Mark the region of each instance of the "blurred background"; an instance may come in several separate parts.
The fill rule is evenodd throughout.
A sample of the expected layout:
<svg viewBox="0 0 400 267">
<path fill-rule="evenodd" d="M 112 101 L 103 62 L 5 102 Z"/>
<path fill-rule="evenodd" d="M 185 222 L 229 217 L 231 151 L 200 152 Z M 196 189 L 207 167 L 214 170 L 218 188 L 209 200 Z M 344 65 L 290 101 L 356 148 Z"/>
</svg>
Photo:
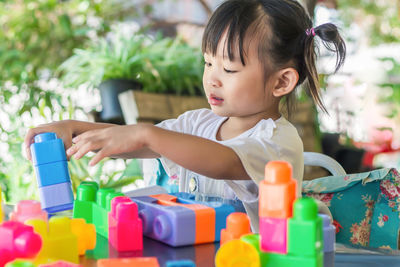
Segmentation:
<svg viewBox="0 0 400 267">
<path fill-rule="evenodd" d="M 37 187 L 32 165 L 24 156 L 23 139 L 28 129 L 43 123 L 64 119 L 73 119 L 110 122 L 121 124 L 143 121 L 155 122 L 174 117 L 188 109 L 207 107 L 207 102 L 202 97 L 202 80 L 203 63 L 200 49 L 202 32 L 211 12 L 223 1 L 217 0 L 37 0 L 0 0 L 0 184 L 6 201 L 14 203 L 22 199 L 37 199 Z M 326 22 L 332 22 L 339 26 L 348 48 L 347 60 L 339 73 L 332 75 L 335 58 L 323 47 L 319 47 L 318 69 L 320 74 L 324 102 L 329 114 L 323 113 L 312 104 L 308 95 L 299 90 L 297 96 L 301 100 L 296 113 L 291 119 L 302 137 L 306 151 L 322 152 L 336 159 L 350 174 L 384 167 L 400 168 L 400 0 L 301 0 L 317 26 Z M 90 179 L 99 182 L 102 187 L 111 187 L 124 190 L 144 186 L 139 160 L 105 160 L 94 167 L 88 167 L 90 155 L 78 161 L 70 160 L 69 167 L 74 189 L 83 180 Z M 305 169 L 305 180 L 328 175 L 324 170 L 310 167 Z"/>
</svg>

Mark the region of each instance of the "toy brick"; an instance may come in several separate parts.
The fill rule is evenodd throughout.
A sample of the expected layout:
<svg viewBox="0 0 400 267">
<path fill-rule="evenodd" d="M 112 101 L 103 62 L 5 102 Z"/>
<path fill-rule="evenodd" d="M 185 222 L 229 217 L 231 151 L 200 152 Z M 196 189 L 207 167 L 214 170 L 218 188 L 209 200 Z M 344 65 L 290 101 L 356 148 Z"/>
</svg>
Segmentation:
<svg viewBox="0 0 400 267">
<path fill-rule="evenodd" d="M 35 261 L 35 263 L 39 264 L 43 263 L 47 263 L 50 256 L 49 254 L 48 247 L 48 238 L 47 240 L 48 234 L 48 229 L 47 222 L 41 219 L 29 219 L 25 221 L 25 224 L 33 227 L 35 233 L 36 233 L 41 236 L 42 242 L 42 247 L 40 251 L 36 256 Z"/>
<path fill-rule="evenodd" d="M 24 223 L 26 220 L 31 219 L 41 219 L 45 221 L 47 221 L 48 217 L 47 213 L 41 209 L 41 205 L 40 202 L 33 200 L 22 200 L 17 203 L 17 204 L 14 209 L 14 210 L 10 215 L 10 220 L 13 221 L 18 221 Z"/>
<path fill-rule="evenodd" d="M 287 255 L 272 253 L 267 253 L 261 252 L 260 259 L 261 257 L 261 266 L 266 267 L 323 267 L 323 252 L 318 253 L 315 257 L 308 257 L 296 256 L 288 254 Z"/>
<path fill-rule="evenodd" d="M 251 245 L 260 253 L 260 235 L 258 234 L 249 234 L 241 236 L 240 240 L 247 243 Z"/>
<path fill-rule="evenodd" d="M 96 202 L 96 193 L 98 189 L 97 183 L 93 182 L 82 182 L 77 189 L 77 194 L 75 202 L 74 200 L 73 213 L 73 218 L 81 218 L 85 219 L 87 223 L 93 223 L 93 206 Z"/>
<path fill-rule="evenodd" d="M 336 229 L 331 223 L 331 217 L 325 214 L 320 214 L 318 215 L 322 218 L 323 230 L 323 246 L 324 258 L 323 256 L 324 263 L 323 267 L 333 267 L 334 265 L 334 258 L 335 254 L 334 249 L 336 230 Z"/>
<path fill-rule="evenodd" d="M 309 257 L 314 257 L 323 251 L 322 222 L 322 218 L 317 215 L 318 209 L 316 202 L 311 198 L 302 198 L 295 201 L 294 208 L 293 218 L 289 219 L 288 224 L 288 253 L 294 256 Z"/>
<path fill-rule="evenodd" d="M 10 262 L 5 265 L 5 267 L 36 267 L 36 265 L 30 261 L 24 260 L 15 260 L 11 262 Z M 0 266 L 2 266 L 1 264 Z"/>
<path fill-rule="evenodd" d="M 64 145 L 62 139 L 58 139 L 55 133 L 41 133 L 43 134 L 36 135 L 34 139 L 34 143 L 30 145 L 32 156 L 32 162 L 34 166 L 60 161 L 67 161 Z"/>
<path fill-rule="evenodd" d="M 116 197 L 120 197 L 124 196 L 124 194 L 119 192 L 112 192 L 114 193 L 107 194 L 106 197 L 106 209 L 109 213 L 111 210 L 111 204 L 112 200 Z"/>
<path fill-rule="evenodd" d="M 226 220 L 226 229 L 222 229 L 221 232 L 221 236 L 220 243 L 221 245 L 226 242 L 234 239 L 238 239 L 243 235 L 251 233 L 250 226 L 250 222 L 249 218 L 246 213 L 236 212 L 234 212 L 229 215 Z"/>
<path fill-rule="evenodd" d="M 100 267 L 129 267 L 133 266 L 148 267 L 159 267 L 158 261 L 157 258 L 153 257 L 145 257 L 141 258 L 129 258 L 109 259 L 101 259 L 97 261 L 97 266 Z"/>
<path fill-rule="evenodd" d="M 260 267 L 260 257 L 258 251 L 252 245 L 245 242 L 239 239 L 235 239 L 227 242 L 222 245 L 217 252 L 215 258 L 215 267 L 237 266 Z"/>
<path fill-rule="evenodd" d="M 196 267 L 196 265 L 193 261 L 189 260 L 176 260 L 172 261 L 167 261 L 166 263 L 166 267 Z"/>
<path fill-rule="evenodd" d="M 264 217 L 264 218 L 260 217 L 259 232 L 260 230 L 260 240 L 261 250 L 267 252 L 272 252 L 286 254 L 287 252 L 287 219 L 275 218 Z"/>
<path fill-rule="evenodd" d="M 0 261 L 4 266 L 4 264 L 17 258 L 32 258 L 36 256 L 39 252 L 42 246 L 42 241 L 40 236 L 34 232 L 32 227 L 24 224 L 20 222 L 12 221 L 7 221 L 0 225 L 0 247 L 1 257 Z"/>
<path fill-rule="evenodd" d="M 42 205 L 42 209 L 46 210 L 49 213 L 53 213 L 65 210 L 69 210 L 73 208 L 73 202 L 74 200 L 72 191 L 72 187 L 70 182 L 65 182 L 67 183 L 62 183 L 49 186 L 41 187 L 39 189 L 39 194 L 41 201 Z"/>
<path fill-rule="evenodd" d="M 47 164 L 43 164 L 36 166 L 35 167 L 35 171 L 37 179 L 38 186 L 40 187 L 57 184 L 60 183 L 68 182 L 70 181 L 70 177 L 68 169 L 68 166 L 66 161 L 57 161 L 59 162 L 54 162 Z"/>
<path fill-rule="evenodd" d="M 96 244 L 96 234 L 95 225 L 86 223 L 84 219 L 80 218 L 73 218 L 75 219 L 71 219 L 71 232 L 77 237 L 78 247 L 78 254 L 80 255 L 84 255 L 86 251 L 87 250 L 91 250 L 95 248 Z"/>
<path fill-rule="evenodd" d="M 41 264 L 40 267 L 79 267 L 82 265 L 77 264 L 69 263 L 71 262 L 61 261 L 57 261 L 52 263 L 46 264 Z"/>
<path fill-rule="evenodd" d="M 143 226 L 143 234 L 153 239 L 155 239 L 170 245 L 175 246 L 190 245 L 195 244 L 196 220 L 194 211 L 182 206 L 163 206 L 158 204 L 158 200 L 154 198 L 146 196 L 141 197 L 130 198 L 138 204 L 139 212 L 139 216 L 142 220 Z"/>
<path fill-rule="evenodd" d="M 142 222 L 138 215 L 138 209 L 137 204 L 133 202 L 130 198 L 121 196 L 119 196 L 112 199 L 111 204 L 111 212 L 108 214 L 109 218 L 109 241 L 112 245 L 117 251 L 126 251 L 143 250 L 143 233 Z"/>
</svg>

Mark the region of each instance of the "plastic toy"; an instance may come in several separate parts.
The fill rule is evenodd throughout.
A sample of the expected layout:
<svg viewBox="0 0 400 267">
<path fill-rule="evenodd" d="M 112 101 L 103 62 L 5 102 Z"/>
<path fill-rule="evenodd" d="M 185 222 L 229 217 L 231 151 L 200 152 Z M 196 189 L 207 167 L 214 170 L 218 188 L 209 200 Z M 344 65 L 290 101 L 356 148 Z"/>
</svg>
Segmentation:
<svg viewBox="0 0 400 267">
<path fill-rule="evenodd" d="M 6 263 L 11 261 L 17 258 L 34 258 L 39 252 L 42 247 L 42 240 L 40 236 L 34 232 L 32 227 L 19 222 L 11 221 L 7 221 L 0 225 L 0 266 L 4 266 Z"/>
<path fill-rule="evenodd" d="M 135 197 L 131 199 L 138 204 L 139 210 L 139 215 L 143 222 L 143 233 L 144 235 L 168 244 L 172 246 L 177 246 L 197 244 L 210 242 L 219 241 L 220 237 L 219 232 L 226 226 L 226 217 L 235 210 L 232 206 L 215 202 L 206 203 L 177 197 L 172 195 L 164 194 L 141 197 Z"/>
<path fill-rule="evenodd" d="M 97 183 L 95 182 L 84 181 L 78 186 L 76 200 L 74 201 L 73 212 L 73 218 L 81 218 L 85 219 L 87 223 L 93 223 L 92 215 L 93 211 L 93 205 L 96 201 L 96 194 L 99 187 Z"/>
<path fill-rule="evenodd" d="M 220 242 L 221 245 L 228 241 L 235 239 L 239 239 L 242 235 L 245 235 L 251 233 L 249 217 L 244 213 L 238 212 L 234 212 L 227 217 L 226 229 L 222 229 L 221 231 L 221 235 Z"/>
<path fill-rule="evenodd" d="M 109 241 L 114 247 L 118 251 L 122 251 L 143 250 L 143 235 L 142 220 L 138 216 L 138 209 L 137 204 L 127 197 L 118 196 L 112 199 L 111 204 L 111 211 L 108 216 L 109 220 Z"/>
<path fill-rule="evenodd" d="M 52 263 L 46 264 L 41 264 L 40 267 L 79 267 L 82 265 L 74 264 L 69 262 L 63 261 L 57 261 Z"/>
<path fill-rule="evenodd" d="M 157 258 L 153 257 L 139 257 L 135 258 L 128 258 L 108 259 L 101 259 L 97 261 L 97 266 L 100 267 L 129 267 L 133 266 L 148 267 L 159 267 L 158 263 Z"/>
<path fill-rule="evenodd" d="M 217 253 L 215 257 L 215 263 L 216 267 L 232 267 L 237 266 L 260 267 L 260 256 L 256 248 L 251 245 L 241 240 L 235 239 L 227 242 L 222 246 L 220 248 Z"/>
<path fill-rule="evenodd" d="M 331 219 L 328 215 L 324 214 L 320 214 L 318 215 L 322 218 L 323 230 L 323 240 L 324 248 L 323 246 L 324 258 L 324 267 L 333 267 L 334 265 L 334 257 L 335 253 L 334 250 L 335 250 L 334 246 L 335 242 L 336 230 L 335 226 L 331 223 Z"/>
<path fill-rule="evenodd" d="M 14 221 L 18 221 L 24 223 L 26 220 L 31 219 L 41 219 L 45 221 L 47 221 L 48 216 L 46 212 L 41 209 L 41 207 L 40 202 L 33 200 L 20 200 L 22 201 L 18 202 L 14 209 L 14 210 L 10 215 L 10 220 Z"/>
<path fill-rule="evenodd" d="M 80 218 L 74 218 L 72 219 L 71 220 L 71 232 L 77 237 L 78 247 L 78 254 L 80 255 L 84 255 L 86 251 L 87 250 L 91 250 L 95 248 L 96 244 L 96 232 L 94 224 L 90 224 L 86 223 L 84 219 Z"/>
<path fill-rule="evenodd" d="M 1 185 L 0 187 L 0 223 L 2 223 L 4 219 L 3 203 L 2 200 L 2 194 Z"/>
<path fill-rule="evenodd" d="M 37 219 L 27 220 L 25 224 L 32 225 L 36 233 L 40 234 L 42 238 L 43 242 L 43 248 L 38 257 L 37 261 L 42 262 L 46 262 L 47 259 L 58 260 L 62 260 L 74 263 L 79 263 L 78 252 L 78 240 L 76 236 L 71 231 L 71 219 L 64 217 L 52 217 L 48 222 L 48 231 L 47 229 L 47 225 L 45 221 Z"/>
<path fill-rule="evenodd" d="M 30 261 L 20 260 L 15 260 L 11 262 L 10 262 L 5 265 L 5 267 L 36 267 L 36 265 Z"/>
<path fill-rule="evenodd" d="M 282 161 L 271 161 L 266 164 L 265 171 L 265 179 L 259 183 L 259 213 L 260 221 L 259 228 L 261 239 L 261 249 L 264 251 L 280 253 L 286 254 L 287 250 L 286 236 L 287 232 L 287 219 L 292 216 L 292 210 L 293 202 L 296 197 L 296 181 L 292 177 L 292 168 L 289 163 Z"/>
<path fill-rule="evenodd" d="M 57 138 L 55 133 L 43 133 L 35 136 L 33 145 L 31 143 L 32 162 L 33 162 L 38 184 L 41 203 L 42 208 L 49 213 L 53 213 L 74 208 L 73 207 L 73 196 L 70 178 L 68 170 L 67 162 L 64 145 L 61 139 Z"/>
<path fill-rule="evenodd" d="M 167 261 L 166 266 L 167 267 L 196 267 L 196 265 L 193 261 L 189 260 L 177 260 L 173 261 Z"/>
</svg>

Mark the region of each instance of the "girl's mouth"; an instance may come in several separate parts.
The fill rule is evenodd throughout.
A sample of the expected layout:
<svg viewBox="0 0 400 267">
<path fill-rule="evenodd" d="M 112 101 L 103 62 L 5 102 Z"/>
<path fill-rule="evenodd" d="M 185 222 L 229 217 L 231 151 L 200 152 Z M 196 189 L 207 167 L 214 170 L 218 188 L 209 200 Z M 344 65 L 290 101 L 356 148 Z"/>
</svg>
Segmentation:
<svg viewBox="0 0 400 267">
<path fill-rule="evenodd" d="M 212 94 L 211 94 L 208 99 L 209 104 L 212 105 L 222 105 L 223 101 L 224 101 L 224 99 L 216 96 Z"/>
</svg>

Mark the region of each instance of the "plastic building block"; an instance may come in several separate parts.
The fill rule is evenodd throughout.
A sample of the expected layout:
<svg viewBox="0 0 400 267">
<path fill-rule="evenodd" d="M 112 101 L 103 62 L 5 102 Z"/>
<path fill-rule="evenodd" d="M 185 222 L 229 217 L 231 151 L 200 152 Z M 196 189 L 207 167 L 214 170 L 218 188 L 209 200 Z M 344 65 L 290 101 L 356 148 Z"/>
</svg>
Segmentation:
<svg viewBox="0 0 400 267">
<path fill-rule="evenodd" d="M 86 251 L 87 250 L 91 250 L 95 248 L 96 244 L 96 233 L 95 226 L 92 224 L 87 224 L 84 219 L 80 218 L 73 218 L 75 219 L 71 219 L 71 232 L 77 237 L 78 247 L 78 254 L 80 255 L 84 255 Z"/>
<path fill-rule="evenodd" d="M 26 220 L 31 219 L 41 219 L 47 221 L 48 216 L 46 211 L 45 213 L 41 208 L 40 202 L 33 200 L 21 200 L 15 207 L 14 211 L 10 215 L 10 220 L 14 221 L 18 221 L 24 223 Z"/>
<path fill-rule="evenodd" d="M 74 264 L 69 262 L 63 261 L 57 261 L 52 263 L 46 264 L 41 264 L 40 267 L 79 267 L 82 265 Z"/>
<path fill-rule="evenodd" d="M 260 257 L 258 251 L 251 245 L 239 239 L 234 239 L 236 240 L 231 240 L 223 244 L 218 251 L 215 257 L 215 263 L 216 267 L 232 267 L 237 266 L 260 267 Z"/>
<path fill-rule="evenodd" d="M 276 218 L 264 217 L 265 218 L 260 217 L 260 222 L 259 227 L 261 239 L 261 250 L 269 252 L 273 252 L 285 254 L 287 253 L 287 219 Z"/>
<path fill-rule="evenodd" d="M 288 254 L 287 255 L 274 253 L 267 253 L 261 252 L 260 256 L 261 258 L 261 266 L 266 267 L 323 267 L 323 253 L 318 254 L 315 258 L 313 257 L 306 257 L 296 256 Z"/>
<path fill-rule="evenodd" d="M 117 251 L 124 251 L 143 250 L 143 234 L 142 221 L 138 215 L 138 209 L 137 204 L 127 197 L 118 196 L 113 198 L 111 202 L 111 212 L 108 214 L 109 218 L 109 241 L 112 245 Z"/>
<path fill-rule="evenodd" d="M 5 267 L 36 267 L 36 265 L 30 261 L 20 260 L 15 260 L 11 262 L 10 262 L 5 265 Z"/>
<path fill-rule="evenodd" d="M 43 133 L 35 136 L 33 145 L 31 143 L 32 162 L 33 162 L 38 184 L 41 203 L 42 208 L 49 213 L 53 213 L 74 208 L 73 207 L 73 195 L 64 146 L 62 140 L 56 137 L 56 133 Z"/>
<path fill-rule="evenodd" d="M 240 240 L 241 240 L 251 245 L 260 253 L 260 235 L 258 234 L 249 234 L 241 236 Z"/>
<path fill-rule="evenodd" d="M 73 212 L 73 218 L 81 218 L 85 219 L 87 223 L 93 223 L 92 215 L 93 211 L 93 205 L 96 201 L 96 194 L 98 190 L 98 184 L 95 182 L 84 181 L 78 186 L 76 200 L 74 201 Z"/>
<path fill-rule="evenodd" d="M 226 242 L 234 239 L 238 239 L 243 235 L 245 235 L 251 233 L 249 217 L 244 213 L 238 212 L 234 212 L 227 217 L 226 229 L 222 229 L 221 232 L 221 236 L 220 243 L 221 245 Z"/>
<path fill-rule="evenodd" d="M 335 227 L 331 223 L 331 219 L 328 215 L 324 214 L 320 214 L 318 215 L 322 218 L 323 230 L 323 241 L 324 263 L 324 267 L 333 267 L 334 265 L 334 254 L 335 256 L 334 248 L 336 231 Z"/>
<path fill-rule="evenodd" d="M 153 257 L 139 257 L 135 258 L 128 258 L 108 259 L 102 259 L 98 260 L 97 265 L 99 267 L 129 267 L 133 266 L 148 267 L 159 267 L 158 261 L 157 258 Z"/>
<path fill-rule="evenodd" d="M 34 232 L 32 227 L 19 222 L 13 221 L 8 221 L 0 225 L 0 266 L 3 266 L 4 264 L 17 258 L 32 258 L 36 256 L 39 252 L 42 247 L 42 241 L 40 236 Z"/>
<path fill-rule="evenodd" d="M 265 179 L 259 183 L 259 217 L 288 218 L 292 217 L 292 209 L 293 203 L 296 197 L 296 190 L 297 182 L 292 177 L 292 168 L 289 163 L 282 161 L 271 161 L 266 164 L 265 171 Z"/>
<path fill-rule="evenodd" d="M 43 249 L 38 257 L 37 261 L 44 261 L 47 259 L 58 260 L 62 260 L 74 263 L 79 263 L 78 252 L 78 241 L 76 236 L 71 231 L 71 219 L 64 217 L 52 217 L 48 222 L 48 229 L 45 221 L 36 219 L 28 220 L 27 219 L 26 224 L 32 225 L 37 233 L 39 233 L 43 240 Z"/>
<path fill-rule="evenodd" d="M 166 266 L 167 267 L 196 267 L 196 265 L 193 261 L 189 260 L 176 260 L 172 261 L 167 261 Z"/>
</svg>

